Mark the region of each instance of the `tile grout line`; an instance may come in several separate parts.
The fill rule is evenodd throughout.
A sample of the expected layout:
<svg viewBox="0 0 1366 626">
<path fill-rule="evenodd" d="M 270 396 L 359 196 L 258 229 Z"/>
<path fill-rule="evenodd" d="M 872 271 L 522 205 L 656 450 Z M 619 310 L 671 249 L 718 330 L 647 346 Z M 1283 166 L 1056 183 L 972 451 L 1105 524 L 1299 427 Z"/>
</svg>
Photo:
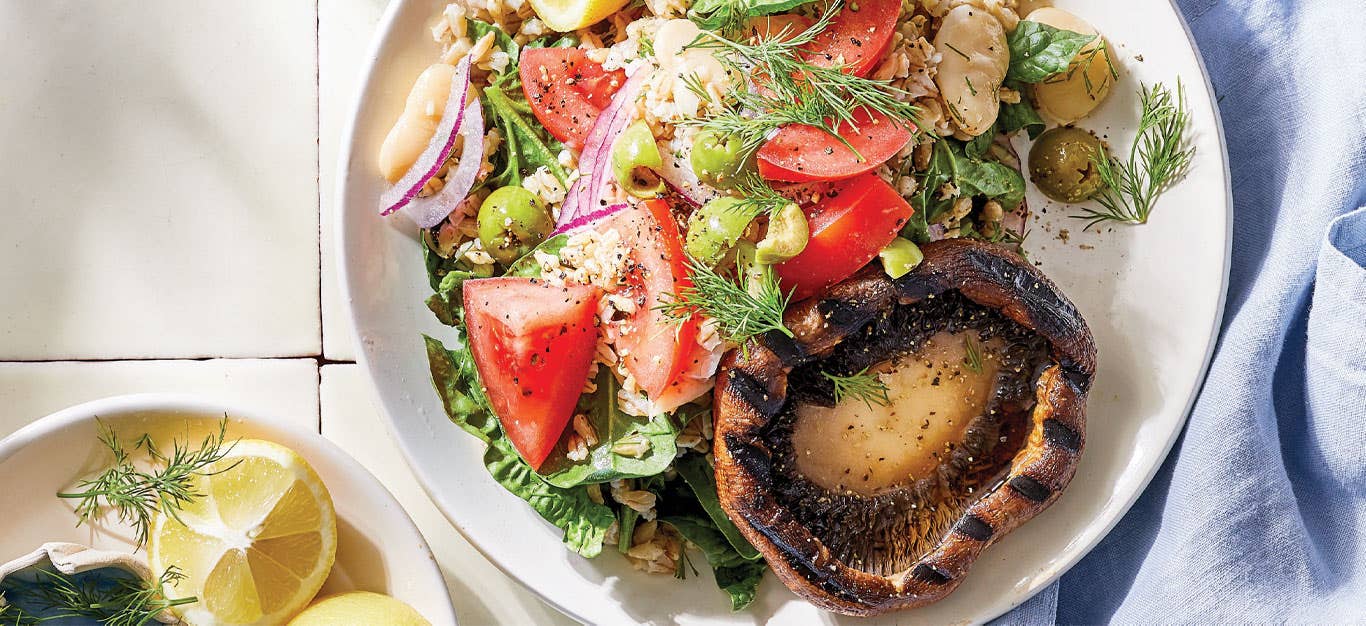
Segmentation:
<svg viewBox="0 0 1366 626">
<path fill-rule="evenodd" d="M 323 362 L 326 358 L 325 319 L 323 312 L 324 301 L 323 292 L 325 288 L 323 277 L 323 230 L 324 226 L 323 211 L 323 191 L 321 181 L 322 170 L 321 139 L 321 17 L 320 0 L 314 0 L 315 20 L 315 169 L 315 187 L 317 194 L 318 234 L 317 263 L 319 280 L 317 295 L 319 354 L 315 357 L 317 361 L 318 381 L 317 389 L 318 401 L 317 432 L 322 435 L 322 395 L 321 384 Z"/>
</svg>

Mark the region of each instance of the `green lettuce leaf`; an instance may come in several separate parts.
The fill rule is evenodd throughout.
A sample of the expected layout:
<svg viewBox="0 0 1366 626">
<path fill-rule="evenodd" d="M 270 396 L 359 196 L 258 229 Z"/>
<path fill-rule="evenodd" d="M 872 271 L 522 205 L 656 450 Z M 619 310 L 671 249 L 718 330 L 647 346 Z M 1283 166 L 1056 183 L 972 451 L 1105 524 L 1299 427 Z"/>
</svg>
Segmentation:
<svg viewBox="0 0 1366 626">
<path fill-rule="evenodd" d="M 717 585 L 730 596 L 733 611 L 742 610 L 752 603 L 767 566 L 763 560 L 753 561 L 742 557 L 730 544 L 727 538 L 717 528 L 709 517 L 683 514 L 670 516 L 660 516 L 659 521 L 672 527 L 685 539 L 699 548 L 712 568 Z"/>
<path fill-rule="evenodd" d="M 760 554 L 743 536 L 721 507 L 717 493 L 713 468 L 702 455 L 690 454 L 676 459 L 675 469 L 694 494 L 697 501 L 718 530 L 741 557 L 747 560 L 757 560 L 761 558 Z"/>
<path fill-rule="evenodd" d="M 490 32 L 494 33 L 494 48 L 507 53 L 510 62 L 501 74 L 517 71 L 517 62 L 519 58 L 519 49 L 512 37 L 497 26 L 483 21 L 466 17 L 468 36 L 471 41 L 477 41 Z"/>
<path fill-rule="evenodd" d="M 529 42 L 524 46 L 527 48 L 571 48 L 579 46 L 579 38 L 571 33 L 559 34 L 543 36 Z"/>
<path fill-rule="evenodd" d="M 737 11 L 747 17 L 754 17 L 786 12 L 815 0 L 696 0 L 688 11 L 687 17 L 703 29 L 716 30 L 726 26 L 732 21 L 732 17 Z"/>
<path fill-rule="evenodd" d="M 440 341 L 424 335 L 434 386 L 451 420 L 460 427 L 487 444 L 483 461 L 490 474 L 506 489 L 524 500 L 542 517 L 564 531 L 563 541 L 568 548 L 585 557 L 592 558 L 601 552 L 605 535 L 615 518 L 611 509 L 592 500 L 584 487 L 569 489 L 554 486 L 542 479 L 521 458 L 502 432 L 483 392 L 473 360 L 462 332 L 456 335 L 457 350 L 447 349 Z"/>
<path fill-rule="evenodd" d="M 495 173 L 488 178 L 485 184 L 493 188 L 520 184 L 524 176 L 544 165 L 562 184 L 566 184 L 567 172 L 558 160 L 558 154 L 564 147 L 546 132 L 543 126 L 535 121 L 514 73 L 510 74 L 512 80 L 497 82 L 483 89 L 487 121 L 499 129 L 504 143 L 497 156 L 502 162 L 500 168 L 495 163 Z"/>
<path fill-rule="evenodd" d="M 1064 72 L 1083 47 L 1095 39 L 1097 35 L 1088 35 L 1060 29 L 1041 23 L 1025 20 L 1019 22 L 1017 28 L 1007 36 L 1010 59 L 1006 79 L 1026 83 L 1037 83 L 1057 74 Z"/>
<path fill-rule="evenodd" d="M 601 368 L 597 377 L 597 392 L 586 399 L 589 405 L 582 408 L 599 437 L 599 444 L 589 447 L 589 457 L 581 461 L 570 460 L 566 455 L 569 429 L 540 469 L 543 477 L 550 484 L 566 488 L 593 483 L 601 483 L 617 479 L 653 476 L 664 472 L 674 460 L 677 451 L 676 442 L 678 428 L 669 414 L 663 414 L 647 418 L 629 415 L 620 410 L 617 396 L 618 384 L 608 368 Z M 639 458 L 614 453 L 613 449 L 618 444 L 632 438 L 643 439 L 649 443 L 648 451 Z"/>
<path fill-rule="evenodd" d="M 564 248 L 568 241 L 568 234 L 560 234 L 549 238 L 542 242 L 534 249 L 513 263 L 508 269 L 505 275 L 535 278 L 541 277 L 541 268 L 534 256 L 536 252 L 543 252 L 553 255 L 557 255 Z"/>
</svg>

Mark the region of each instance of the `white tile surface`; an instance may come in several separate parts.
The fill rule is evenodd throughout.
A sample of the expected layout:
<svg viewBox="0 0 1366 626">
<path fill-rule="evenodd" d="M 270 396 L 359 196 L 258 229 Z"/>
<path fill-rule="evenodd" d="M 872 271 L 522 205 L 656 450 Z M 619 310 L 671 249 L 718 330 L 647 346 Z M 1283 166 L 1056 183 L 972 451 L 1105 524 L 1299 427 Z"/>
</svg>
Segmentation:
<svg viewBox="0 0 1366 626">
<path fill-rule="evenodd" d="M 60 362 L 38 363 L 0 363 L 0 438 L 35 420 L 64 408 L 92 400 L 116 395 L 150 392 L 169 392 L 193 394 L 224 402 L 251 407 L 280 416 L 300 428 L 314 430 L 318 429 L 318 365 L 311 359 L 240 360 Z"/>
<path fill-rule="evenodd" d="M 461 624 L 574 624 L 571 620 L 544 604 L 482 557 L 449 523 L 430 501 L 411 473 L 383 423 L 364 373 L 357 364 L 323 366 L 321 381 L 322 432 L 378 477 L 404 506 L 423 533 L 442 567 Z"/>
<path fill-rule="evenodd" d="M 333 219 L 339 145 L 342 130 L 348 122 L 362 75 L 371 37 L 387 2 L 383 0 L 320 0 L 318 7 L 319 103 L 319 193 L 321 201 L 322 298 L 323 345 L 325 357 L 332 360 L 354 360 L 351 325 L 341 294 L 336 273 L 336 252 L 332 241 L 336 225 Z"/>
<path fill-rule="evenodd" d="M 59 0 L 0 0 L 0 210 L 0 359 L 17 359 L 314 355 L 320 350 L 316 130 L 316 4 L 307 1 Z"/>
</svg>

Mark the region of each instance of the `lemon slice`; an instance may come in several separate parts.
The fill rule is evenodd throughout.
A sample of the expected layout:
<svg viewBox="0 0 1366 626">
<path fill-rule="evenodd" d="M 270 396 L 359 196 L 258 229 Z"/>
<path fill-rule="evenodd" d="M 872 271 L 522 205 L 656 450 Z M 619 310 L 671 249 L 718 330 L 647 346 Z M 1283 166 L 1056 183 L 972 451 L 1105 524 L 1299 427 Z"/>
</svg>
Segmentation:
<svg viewBox="0 0 1366 626">
<path fill-rule="evenodd" d="M 259 440 L 239 440 L 226 457 L 206 470 L 212 475 L 196 477 L 195 492 L 206 495 L 186 505 L 177 518 L 157 515 L 147 549 L 154 572 L 176 566 L 186 577 L 172 585 L 171 597 L 196 596 L 199 602 L 177 608 L 183 619 L 192 624 L 281 624 L 305 607 L 317 593 L 334 564 L 336 545 L 336 520 L 330 494 L 315 472 L 300 455 L 280 445 Z"/>
<path fill-rule="evenodd" d="M 319 600 L 289 622 L 289 626 L 368 626 L 382 624 L 386 626 L 431 626 L 429 622 L 410 606 L 392 597 L 372 592 L 354 591 L 335 595 Z"/>
<path fill-rule="evenodd" d="M 591 25 L 615 13 L 627 4 L 629 0 L 530 0 L 532 7 L 543 22 L 558 32 L 570 32 Z"/>
</svg>

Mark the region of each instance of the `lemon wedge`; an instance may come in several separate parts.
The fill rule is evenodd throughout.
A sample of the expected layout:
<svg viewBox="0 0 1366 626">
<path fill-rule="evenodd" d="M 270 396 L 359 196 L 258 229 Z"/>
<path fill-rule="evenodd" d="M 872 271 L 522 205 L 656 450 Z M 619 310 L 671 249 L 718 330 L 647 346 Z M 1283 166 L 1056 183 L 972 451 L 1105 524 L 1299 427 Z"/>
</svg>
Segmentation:
<svg viewBox="0 0 1366 626">
<path fill-rule="evenodd" d="M 199 602 L 177 608 L 182 618 L 192 624 L 281 624 L 304 608 L 317 593 L 333 566 L 336 547 L 336 518 L 330 494 L 314 470 L 296 452 L 265 440 L 239 440 L 224 459 L 206 469 L 207 476 L 196 476 L 195 492 L 205 495 L 190 502 L 179 512 L 179 519 L 159 514 L 154 521 L 147 552 L 153 569 L 159 572 L 175 565 L 185 576 L 167 591 L 171 597 L 196 596 Z"/>
<path fill-rule="evenodd" d="M 615 13 L 624 7 L 630 0 L 530 0 L 532 7 L 543 22 L 557 32 L 570 32 L 593 24 Z"/>
<path fill-rule="evenodd" d="M 390 596 L 371 592 L 356 591 L 338 594 L 319 600 L 289 622 L 289 626 L 368 626 L 382 624 L 386 626 L 431 626 L 429 622 L 410 606 Z"/>
</svg>

